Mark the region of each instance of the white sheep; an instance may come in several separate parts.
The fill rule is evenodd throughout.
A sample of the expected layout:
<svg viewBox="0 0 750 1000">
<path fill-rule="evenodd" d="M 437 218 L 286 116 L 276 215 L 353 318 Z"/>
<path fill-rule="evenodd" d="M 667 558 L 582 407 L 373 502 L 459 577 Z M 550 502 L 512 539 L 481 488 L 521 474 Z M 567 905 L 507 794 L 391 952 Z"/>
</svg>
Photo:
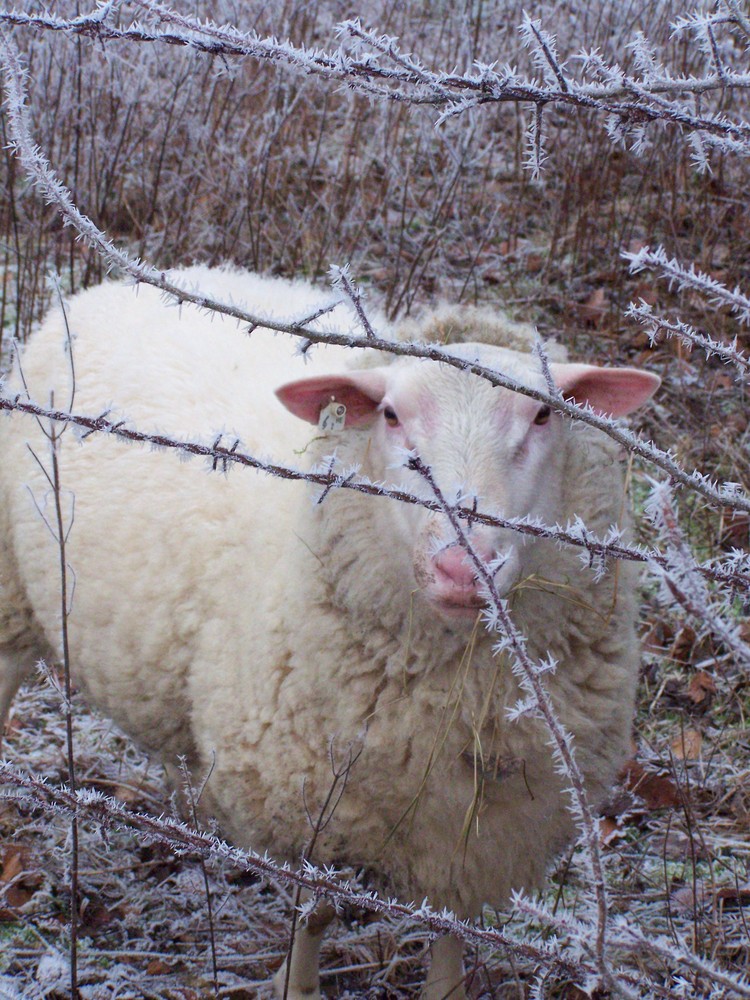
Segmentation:
<svg viewBox="0 0 750 1000">
<path fill-rule="evenodd" d="M 213 767 L 204 798 L 226 834 L 237 843 L 297 862 L 311 834 L 308 810 L 315 816 L 332 782 L 329 745 L 343 757 L 351 746 L 359 753 L 332 819 L 316 840 L 314 861 L 373 869 L 386 890 L 474 917 L 485 902 L 500 906 L 514 889 L 539 886 L 550 859 L 572 834 L 573 825 L 544 724 L 532 716 L 510 723 L 505 714 L 522 694 L 507 661 L 495 657 L 480 618 L 481 588 L 445 517 L 419 507 L 336 489 L 316 506 L 309 487 L 241 468 L 226 476 L 98 434 L 79 440 L 70 428 L 60 442 L 60 472 L 69 564 L 76 578 L 69 625 L 74 680 L 92 702 L 168 766 L 184 754 L 196 776 Z M 429 496 L 424 480 L 404 466 L 405 449 L 415 449 L 450 498 L 461 488 L 475 491 L 481 509 L 508 517 L 530 514 L 554 524 L 580 515 L 595 533 L 628 522 L 624 478 L 614 442 L 602 433 L 563 417 L 538 402 L 446 365 L 414 359 L 367 361 L 345 348 L 316 347 L 303 359 L 293 337 L 259 329 L 250 334 L 190 306 L 168 307 L 153 289 L 108 283 L 74 297 L 31 338 L 3 394 L 24 391 L 40 404 L 68 405 L 73 392 L 65 329 L 73 331 L 74 410 L 95 415 L 112 406 L 140 429 L 202 439 L 222 428 L 241 438 L 244 450 L 308 467 L 335 451 L 342 465 Z M 469 535 L 482 559 L 507 558 L 494 579 L 537 658 L 551 652 L 559 666 L 545 679 L 560 718 L 569 731 L 593 802 L 605 795 L 627 750 L 638 664 L 634 564 L 620 563 L 597 582 L 575 549 L 476 524 Z M 59 549 L 42 515 L 50 510 L 49 445 L 33 418 L 16 414 L 0 421 L 0 709 L 4 715 L 23 675 L 39 655 L 60 652 Z M 421 324 L 422 339 L 493 339 L 507 346 L 467 343 L 449 348 L 543 389 L 539 359 L 529 353 L 533 331 L 475 309 L 441 311 Z M 231 271 L 196 268 L 174 274 L 177 280 L 275 317 L 308 315 L 330 297 L 305 285 Z M 552 374 L 565 395 L 619 417 L 648 400 L 659 380 L 641 371 L 566 364 L 560 347 L 551 346 Z M 318 949 L 328 913 L 299 930 L 289 964 L 289 998 L 319 996 Z M 423 997 L 463 996 L 461 942 L 449 937 L 436 941 Z M 347 406 L 344 430 L 320 434 L 317 418 L 332 398 Z M 340 306 L 319 325 L 346 331 L 354 321 Z"/>
</svg>

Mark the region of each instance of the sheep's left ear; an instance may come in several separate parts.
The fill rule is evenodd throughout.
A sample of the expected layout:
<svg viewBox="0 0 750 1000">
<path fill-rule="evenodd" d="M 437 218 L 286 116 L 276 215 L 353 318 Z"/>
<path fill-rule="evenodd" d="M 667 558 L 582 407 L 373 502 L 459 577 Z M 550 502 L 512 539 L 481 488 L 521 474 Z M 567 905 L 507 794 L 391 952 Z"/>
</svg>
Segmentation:
<svg viewBox="0 0 750 1000">
<path fill-rule="evenodd" d="M 635 410 L 649 400 L 661 383 L 661 378 L 651 373 L 633 368 L 604 368 L 580 364 L 552 363 L 550 367 L 553 378 L 566 399 L 580 403 L 589 403 L 597 413 L 604 416 L 621 417 Z"/>
</svg>

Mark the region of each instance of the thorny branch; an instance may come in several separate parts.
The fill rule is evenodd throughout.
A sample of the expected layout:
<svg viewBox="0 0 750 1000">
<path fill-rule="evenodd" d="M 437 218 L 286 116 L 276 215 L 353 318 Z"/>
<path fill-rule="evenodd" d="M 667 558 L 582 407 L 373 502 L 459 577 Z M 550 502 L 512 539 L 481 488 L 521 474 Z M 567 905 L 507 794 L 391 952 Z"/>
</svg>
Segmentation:
<svg viewBox="0 0 750 1000">
<path fill-rule="evenodd" d="M 646 269 L 657 270 L 673 286 L 683 289 L 695 290 L 705 297 L 716 308 L 724 306 L 730 308 L 737 316 L 740 323 L 750 325 L 750 297 L 742 293 L 739 288 L 729 289 L 721 282 L 691 264 L 688 268 L 675 258 L 670 258 L 665 249 L 660 246 L 653 249 L 647 245 L 635 252 L 625 252 L 621 255 L 628 261 L 631 273 L 636 274 Z"/>
<path fill-rule="evenodd" d="M 481 377 L 494 386 L 503 387 L 546 403 L 559 412 L 601 430 L 624 447 L 662 469 L 672 480 L 697 492 L 712 503 L 728 508 L 750 512 L 750 499 L 737 484 L 717 485 L 697 470 L 687 474 L 670 454 L 613 421 L 598 415 L 589 407 L 580 406 L 543 391 L 526 386 L 514 379 L 476 362 L 469 362 L 436 345 L 398 342 L 380 337 L 356 336 L 321 331 L 298 322 L 282 321 L 254 315 L 234 305 L 219 302 L 197 291 L 191 291 L 177 285 L 162 272 L 133 258 L 115 245 L 75 206 L 69 191 L 56 178 L 44 156 L 32 141 L 23 85 L 24 74 L 18 50 L 12 41 L 0 32 L 0 46 L 6 73 L 8 121 L 13 145 L 30 176 L 48 200 L 55 205 L 68 223 L 113 266 L 135 281 L 153 285 L 179 303 L 189 302 L 195 305 L 233 318 L 255 329 L 259 327 L 289 333 L 302 339 L 305 344 L 325 343 L 353 348 L 371 348 L 395 355 L 431 359 Z"/>
<path fill-rule="evenodd" d="M 738 349 L 738 340 L 736 336 L 730 344 L 721 343 L 695 329 L 690 325 L 676 319 L 672 320 L 654 313 L 652 308 L 649 304 L 642 302 L 638 304 L 631 303 L 624 315 L 641 323 L 647 330 L 652 344 L 656 343 L 658 337 L 661 332 L 668 337 L 676 337 L 689 347 L 698 347 L 704 351 L 707 357 L 715 355 L 727 364 L 733 365 L 741 379 L 750 379 L 750 357 Z"/>
<path fill-rule="evenodd" d="M 417 906 L 385 898 L 341 877 L 333 868 L 320 869 L 308 864 L 296 871 L 267 857 L 231 845 L 214 835 L 195 830 L 170 817 L 149 815 L 130 808 L 120 801 L 90 789 L 79 789 L 74 794 L 69 787 L 51 785 L 47 779 L 0 760 L 0 782 L 8 786 L 0 797 L 24 801 L 36 807 L 66 815 L 76 812 L 103 830 L 117 827 L 132 829 L 148 842 L 165 845 L 177 855 L 195 855 L 254 874 L 263 880 L 293 889 L 299 887 L 316 896 L 396 919 L 414 919 L 433 933 L 454 935 L 470 945 L 483 944 L 545 969 L 553 970 L 573 982 L 582 982 L 597 973 L 595 967 L 583 959 L 572 961 L 562 959 L 556 947 L 513 939 L 499 929 L 461 921 L 447 910 L 435 911 L 426 903 Z M 625 927 L 619 919 L 613 922 L 616 935 L 612 942 L 624 954 L 650 954 L 673 963 L 675 968 L 689 968 L 708 984 L 720 981 L 740 997 L 750 998 L 750 986 L 685 950 L 675 948 L 660 938 L 645 937 L 637 929 Z M 627 996 L 629 985 L 637 986 L 639 982 L 623 972 L 618 974 L 617 988 Z M 571 932 L 571 922 L 562 922 L 566 934 Z M 549 923 L 551 915 L 545 911 L 539 917 Z M 585 928 L 578 940 L 586 946 Z M 525 899 L 524 908 L 534 905 Z"/>
<path fill-rule="evenodd" d="M 696 571 L 695 560 L 680 527 L 668 484 L 656 484 L 646 505 L 646 512 L 659 531 L 666 545 L 665 564 L 655 568 L 657 577 L 661 578 L 672 596 L 698 625 L 708 629 L 734 654 L 738 666 L 750 671 L 750 646 L 743 640 L 739 626 L 731 622 L 726 608 L 719 610 L 715 608 L 702 578 Z"/>
<path fill-rule="evenodd" d="M 117 800 L 90 789 L 79 789 L 75 792 L 64 786 L 54 786 L 41 777 L 17 767 L 6 761 L 0 761 L 0 780 L 10 788 L 0 798 L 14 798 L 64 814 L 75 811 L 104 828 L 119 826 L 132 829 L 151 842 L 165 844 L 177 854 L 197 854 L 206 860 L 217 860 L 291 889 L 301 888 L 316 896 L 354 905 L 374 913 L 418 920 L 435 933 L 456 935 L 468 943 L 486 943 L 508 949 L 520 958 L 547 966 L 560 963 L 559 956 L 551 949 L 525 942 L 518 942 L 499 931 L 458 920 L 447 909 L 436 913 L 426 903 L 419 907 L 390 899 L 386 900 L 354 883 L 341 879 L 333 868 L 320 869 L 306 863 L 297 871 L 252 851 L 234 847 L 215 835 L 197 831 L 174 819 L 164 816 L 157 817 L 133 810 Z M 570 962 L 567 967 L 572 974 L 591 972 L 583 963 L 577 968 Z"/>
<path fill-rule="evenodd" d="M 63 509 L 60 464 L 60 443 L 68 426 L 50 419 L 48 428 L 39 418 L 38 424 L 49 445 L 49 465 L 31 448 L 31 453 L 49 486 L 53 498 L 54 524 L 44 518 L 57 546 L 59 570 L 60 628 L 63 674 L 63 686 L 61 692 L 56 681 L 51 682 L 62 696 L 65 714 L 68 785 L 74 793 L 77 789 L 72 694 L 72 670 L 69 635 L 69 622 L 71 589 L 68 582 L 71 571 L 67 558 L 67 543 L 72 524 L 72 512 L 69 523 L 66 527 Z M 78 999 L 79 861 L 79 829 L 77 812 L 73 811 L 71 819 L 70 908 L 70 1000 Z M 66 339 L 71 378 L 71 391 L 68 403 L 69 408 L 74 405 L 76 389 L 76 372 L 73 358 L 71 333 L 61 292 L 58 286 L 66 333 Z M 51 394 L 50 407 L 54 407 L 54 394 Z M 48 668 L 48 676 L 53 677 L 53 668 Z"/>
<path fill-rule="evenodd" d="M 32 416 L 74 425 L 83 431 L 83 437 L 90 433 L 103 433 L 134 443 L 148 444 L 157 449 L 172 449 L 189 456 L 203 457 L 210 461 L 212 470 L 226 472 L 234 465 L 252 468 L 280 478 L 308 482 L 324 489 L 323 499 L 331 489 L 346 489 L 421 506 L 428 510 L 440 512 L 444 509 L 438 502 L 401 489 L 372 482 L 350 470 L 336 471 L 335 457 L 331 459 L 325 470 L 306 471 L 266 461 L 239 450 L 240 442 L 236 439 L 229 445 L 222 444 L 222 434 L 210 444 L 176 439 L 164 434 L 143 432 L 128 426 L 126 420 L 112 420 L 106 413 L 95 417 L 46 408 L 18 397 L 11 398 L 0 396 L 0 410 L 21 412 Z M 619 541 L 619 533 L 613 528 L 608 537 L 598 538 L 578 520 L 566 528 L 546 525 L 536 519 L 520 518 L 503 518 L 457 503 L 450 506 L 453 516 L 469 524 L 478 523 L 511 530 L 534 537 L 550 539 L 587 550 L 590 564 L 598 564 L 608 558 L 624 559 L 666 567 L 667 563 L 663 554 L 656 550 L 626 546 Z M 725 586 L 742 590 L 750 590 L 750 562 L 728 559 L 726 565 L 718 564 L 696 565 L 696 570 L 703 576 Z"/>
<path fill-rule="evenodd" d="M 597 900 L 598 922 L 595 934 L 594 958 L 603 985 L 612 989 L 614 979 L 605 954 L 608 908 L 598 827 L 586 793 L 583 775 L 576 761 L 571 734 L 566 731 L 558 717 L 542 678 L 551 667 L 551 663 L 534 663 L 528 652 L 525 638 L 515 625 L 509 613 L 507 603 L 498 593 L 493 568 L 482 560 L 461 523 L 452 512 L 430 470 L 417 456 L 411 456 L 407 463 L 408 467 L 419 474 L 427 483 L 449 522 L 461 547 L 466 551 L 486 592 L 488 607 L 485 613 L 487 626 L 501 636 L 493 649 L 497 654 L 507 650 L 511 655 L 511 666 L 523 689 L 533 700 L 533 706 L 545 723 L 552 739 L 553 750 L 574 797 L 573 815 L 578 819 L 587 847 L 587 855 L 592 871 L 594 892 Z"/>
<path fill-rule="evenodd" d="M 108 21 L 109 13 L 126 5 L 110 5 L 72 19 L 13 11 L 0 12 L 0 23 L 61 32 L 108 42 L 121 40 L 187 47 L 206 54 L 255 59 L 289 67 L 293 71 L 345 82 L 353 90 L 396 101 L 442 108 L 442 118 L 487 104 L 522 103 L 537 107 L 546 103 L 594 111 L 617 119 L 627 128 L 633 123 L 667 122 L 685 131 L 701 133 L 711 140 L 730 144 L 747 155 L 750 150 L 750 124 L 732 121 L 722 114 L 692 115 L 678 99 L 666 100 L 659 95 L 708 94 L 719 90 L 750 88 L 750 74 L 729 72 L 723 65 L 702 77 L 675 77 L 665 70 L 644 80 L 629 75 L 618 66 L 601 68 L 590 52 L 578 59 L 584 72 L 578 79 L 566 74 L 554 51 L 554 38 L 528 17 L 521 27 L 549 70 L 544 86 L 520 74 L 506 63 L 499 72 L 494 65 L 477 64 L 473 72 L 463 74 L 430 71 L 415 56 L 402 52 L 396 39 L 363 27 L 358 18 L 341 22 L 336 29 L 342 39 L 350 41 L 350 51 L 344 46 L 331 52 L 300 46 L 181 13 L 155 0 L 136 0 L 136 5 L 156 22 L 151 26 L 135 21 L 124 29 Z M 712 24 L 707 16 L 691 25 L 693 31 L 704 31 Z M 729 20 L 743 25 L 743 17 L 728 2 Z M 595 68 L 594 79 L 586 79 L 585 70 Z"/>
<path fill-rule="evenodd" d="M 350 744 L 343 765 L 338 764 L 335 757 L 335 741 L 332 737 L 329 743 L 329 757 L 332 775 L 332 780 L 325 798 L 315 819 L 309 810 L 303 783 L 303 801 L 307 817 L 312 830 L 311 836 L 303 851 L 301 859 L 304 865 L 311 866 L 314 852 L 319 836 L 328 826 L 345 791 L 351 770 L 362 752 L 362 746 L 355 752 L 354 747 Z M 294 949 L 298 920 L 300 915 L 303 887 L 298 885 L 295 892 L 284 979 L 283 1000 L 288 997 L 291 969 L 292 965 L 290 959 Z M 307 917 L 311 915 L 317 904 L 318 900 L 314 897 L 310 904 L 305 907 Z"/>
</svg>

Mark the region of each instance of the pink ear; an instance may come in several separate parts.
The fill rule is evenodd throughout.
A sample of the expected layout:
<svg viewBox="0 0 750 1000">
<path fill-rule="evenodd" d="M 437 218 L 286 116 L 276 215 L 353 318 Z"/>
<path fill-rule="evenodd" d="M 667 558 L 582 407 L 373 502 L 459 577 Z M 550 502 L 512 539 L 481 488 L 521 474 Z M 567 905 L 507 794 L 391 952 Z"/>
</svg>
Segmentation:
<svg viewBox="0 0 750 1000">
<path fill-rule="evenodd" d="M 381 371 L 373 370 L 326 376 L 315 376 L 288 383 L 278 388 L 275 393 L 283 405 L 296 416 L 313 424 L 318 424 L 320 412 L 332 399 L 346 406 L 345 427 L 355 427 L 365 425 L 373 416 L 385 392 L 385 377 Z"/>
<path fill-rule="evenodd" d="M 580 403 L 589 403 L 598 414 L 616 417 L 624 416 L 644 404 L 653 395 L 662 380 L 656 375 L 633 368 L 607 368 L 578 364 L 554 363 L 549 365 L 555 382 L 561 390 L 565 398 Z"/>
</svg>

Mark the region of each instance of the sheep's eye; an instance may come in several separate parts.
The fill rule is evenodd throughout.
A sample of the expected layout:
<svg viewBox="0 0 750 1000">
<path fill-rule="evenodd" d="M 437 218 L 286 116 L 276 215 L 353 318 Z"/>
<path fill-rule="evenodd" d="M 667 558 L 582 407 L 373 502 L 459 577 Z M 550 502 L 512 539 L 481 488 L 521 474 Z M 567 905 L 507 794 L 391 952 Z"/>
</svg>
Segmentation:
<svg viewBox="0 0 750 1000">
<path fill-rule="evenodd" d="M 386 423 L 390 426 L 394 427 L 398 426 L 399 422 L 396 412 L 389 406 L 385 407 L 383 412 Z"/>
<path fill-rule="evenodd" d="M 533 423 L 536 425 L 544 425 L 549 421 L 551 414 L 551 408 L 547 405 L 543 405 L 537 413 Z"/>
</svg>

